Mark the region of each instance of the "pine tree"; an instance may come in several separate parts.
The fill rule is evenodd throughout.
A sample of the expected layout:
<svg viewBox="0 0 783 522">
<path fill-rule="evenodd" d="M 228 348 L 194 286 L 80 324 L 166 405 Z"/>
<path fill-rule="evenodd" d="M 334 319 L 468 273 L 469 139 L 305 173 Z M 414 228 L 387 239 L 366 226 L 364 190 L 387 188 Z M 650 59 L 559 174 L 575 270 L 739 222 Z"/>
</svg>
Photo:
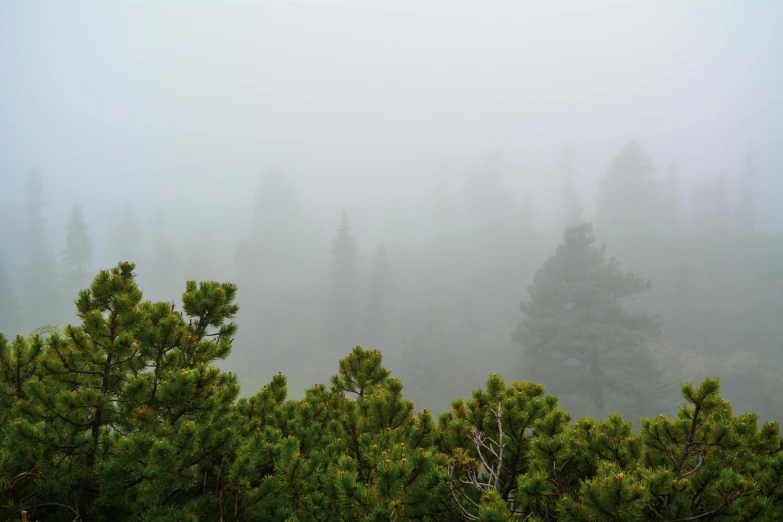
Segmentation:
<svg viewBox="0 0 783 522">
<path fill-rule="evenodd" d="M 566 230 L 563 242 L 537 272 L 529 289 L 529 300 L 520 305 L 525 317 L 513 336 L 523 347 L 529 371 L 561 394 L 588 397 L 597 412 L 604 412 L 607 391 L 615 392 L 622 398 L 640 402 L 651 390 L 644 385 L 650 385 L 648 339 L 658 332 L 657 319 L 648 316 L 631 314 L 620 305 L 620 300 L 642 293 L 650 287 L 650 283 L 630 273 L 621 270 L 616 259 L 606 259 L 605 246 L 596 247 L 591 223 Z"/>
<path fill-rule="evenodd" d="M 359 309 L 357 303 L 358 263 L 357 247 L 352 232 L 347 213 L 343 210 L 337 235 L 332 241 L 331 250 L 331 269 L 330 273 L 331 283 L 331 289 L 329 302 L 328 319 L 330 323 L 328 326 L 330 346 L 334 349 L 344 348 L 355 343 L 358 332 L 359 323 L 358 319 Z"/>
<path fill-rule="evenodd" d="M 517 492 L 518 482 L 530 470 L 533 443 L 542 433 L 551 436 L 563 431 L 570 417 L 558 405 L 556 397 L 544 394 L 544 387 L 531 382 L 517 381 L 508 386 L 500 375 L 494 374 L 487 379 L 486 390 L 476 389 L 469 400 L 453 400 L 451 410 L 440 415 L 438 424 L 437 447 L 449 456 L 448 475 L 451 494 L 463 520 L 510 520 L 512 514 L 524 500 Z"/>
<path fill-rule="evenodd" d="M 92 243 L 87 233 L 81 206 L 77 201 L 72 208 L 67 225 L 66 238 L 66 244 L 63 255 L 63 263 L 65 275 L 65 290 L 67 296 L 77 295 L 79 290 L 89 284 L 90 264 L 92 252 Z"/>
<path fill-rule="evenodd" d="M 27 380 L 6 438 L 16 452 L 14 463 L 28 463 L 11 492 L 18 509 L 27 509 L 35 519 L 60 520 L 67 516 L 95 520 L 113 520 L 140 517 L 149 520 L 184 520 L 214 508 L 214 498 L 205 492 L 204 484 L 214 488 L 221 459 L 235 444 L 230 417 L 238 389 L 235 376 L 221 372 L 210 363 L 228 356 L 236 327 L 234 323 L 236 287 L 230 284 L 188 282 L 182 298 L 183 313 L 177 312 L 169 302 L 142 302 L 142 295 L 134 280 L 134 264 L 121 263 L 113 270 L 100 272 L 89 289 L 81 291 L 76 305 L 82 324 L 51 334 L 41 357 L 40 377 Z"/>
</svg>

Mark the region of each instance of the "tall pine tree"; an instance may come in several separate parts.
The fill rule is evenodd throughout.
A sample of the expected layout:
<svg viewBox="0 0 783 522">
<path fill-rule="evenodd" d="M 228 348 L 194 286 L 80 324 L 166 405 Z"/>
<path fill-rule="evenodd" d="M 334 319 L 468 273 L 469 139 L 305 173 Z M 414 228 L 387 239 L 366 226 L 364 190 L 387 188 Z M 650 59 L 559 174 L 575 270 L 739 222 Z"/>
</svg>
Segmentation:
<svg viewBox="0 0 783 522">
<path fill-rule="evenodd" d="M 650 393 L 650 358 L 648 343 L 650 337 L 658 333 L 657 318 L 630 313 L 621 304 L 621 300 L 642 293 L 650 287 L 650 283 L 628 272 L 623 272 L 616 260 L 606 258 L 605 246 L 596 246 L 592 225 L 588 223 L 566 230 L 563 242 L 537 272 L 529 289 L 529 300 L 522 303 L 521 307 L 524 317 L 513 337 L 524 347 L 524 355 L 530 376 L 542 381 L 559 394 L 586 397 L 598 414 L 606 410 L 608 393 L 615 393 L 619 400 L 630 402 L 633 407 L 642 407 L 645 395 Z"/>
</svg>

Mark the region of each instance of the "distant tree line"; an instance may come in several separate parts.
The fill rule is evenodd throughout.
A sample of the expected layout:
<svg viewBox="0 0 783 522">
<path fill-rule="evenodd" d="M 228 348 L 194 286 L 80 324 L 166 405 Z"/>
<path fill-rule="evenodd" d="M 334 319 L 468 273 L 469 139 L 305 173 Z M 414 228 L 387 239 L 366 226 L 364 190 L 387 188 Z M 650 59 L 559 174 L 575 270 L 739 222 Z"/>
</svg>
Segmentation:
<svg viewBox="0 0 783 522">
<path fill-rule="evenodd" d="M 363 238 L 349 208 L 323 227 L 299 199 L 296 185 L 278 168 L 265 172 L 253 194 L 255 214 L 248 222 L 227 224 L 210 215 L 209 222 L 237 233 L 233 249 L 214 248 L 202 239 L 189 249 L 185 231 L 172 229 L 162 208 L 150 215 L 137 215 L 130 206 L 118 208 L 113 216 L 94 216 L 88 202 L 75 202 L 69 216 L 46 218 L 46 180 L 37 174 L 30 175 L 22 214 L 6 228 L 18 227 L 22 241 L 0 252 L 0 331 L 26 333 L 41 324 L 74 322 L 73 296 L 88 284 L 96 266 L 130 259 L 139 263 L 138 278 L 154 300 L 178 301 L 180 280 L 235 280 L 242 304 L 234 356 L 220 366 L 236 372 L 246 389 L 261 385 L 281 369 L 288 375 L 292 395 L 299 398 L 311 382 L 326 380 L 331 363 L 354 344 L 383 349 L 388 367 L 407 383 L 409 396 L 442 412 L 453 397 L 469 392 L 468 384 L 500 368 L 505 379 L 527 378 L 544 384 L 579 416 L 618 411 L 632 418 L 653 414 L 677 398 L 680 382 L 721 374 L 724 391 L 739 411 L 756 411 L 768 418 L 783 419 L 783 322 L 779 321 L 783 303 L 783 234 L 778 226 L 766 226 L 757 204 L 756 154 L 749 149 L 740 172 L 717 172 L 686 193 L 680 180 L 687 174 L 674 164 L 661 170 L 638 143 L 630 142 L 610 161 L 597 191 L 595 210 L 587 214 L 577 155 L 572 149 L 552 161 L 552 172 L 560 181 L 557 208 L 547 209 L 540 194 L 511 192 L 509 178 L 525 175 L 507 169 L 499 156 L 489 156 L 460 181 L 455 174 L 444 174 L 413 219 L 402 210 L 384 237 Z M 110 237 L 98 237 L 95 224 L 102 218 L 109 222 Z M 557 320 L 550 326 L 528 324 L 535 314 Z M 53 251 L 51 238 L 65 237 L 63 251 Z M 542 336 L 550 329 L 559 335 L 556 341 Z M 194 208 L 193 223 L 206 219 Z"/>
</svg>

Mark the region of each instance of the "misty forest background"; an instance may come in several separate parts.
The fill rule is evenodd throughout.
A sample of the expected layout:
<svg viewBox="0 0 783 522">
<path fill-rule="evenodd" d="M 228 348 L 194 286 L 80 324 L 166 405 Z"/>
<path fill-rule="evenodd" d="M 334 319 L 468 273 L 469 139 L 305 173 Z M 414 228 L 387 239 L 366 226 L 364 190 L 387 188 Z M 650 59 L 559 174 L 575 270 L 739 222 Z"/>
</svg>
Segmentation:
<svg viewBox="0 0 783 522">
<path fill-rule="evenodd" d="M 668 412 L 678 401 L 680 383 L 716 374 L 723 382 L 723 394 L 740 411 L 756 411 L 762 419 L 783 420 L 783 277 L 783 233 L 765 221 L 757 200 L 760 190 L 755 154 L 751 148 L 736 166 L 686 187 L 675 164 L 661 166 L 639 143 L 629 142 L 611 159 L 593 190 L 575 186 L 580 174 L 579 155 L 567 147 L 545 175 L 556 179 L 554 194 L 512 190 L 519 175 L 497 152 L 468 165 L 452 165 L 435 176 L 429 188 L 381 219 L 380 233 L 363 235 L 349 208 L 322 216 L 309 211 L 296 182 L 280 168 L 265 169 L 235 197 L 253 206 L 253 220 L 238 222 L 223 215 L 227 201 L 196 205 L 180 218 L 193 223 L 189 230 L 174 231 L 165 205 L 140 213 L 133 201 L 107 212 L 85 197 L 74 202 L 69 213 L 53 212 L 51 202 L 60 199 L 49 187 L 53 173 L 14 174 L 15 186 L 26 176 L 23 192 L 11 195 L 2 209 L 0 268 L 0 332 L 24 335 L 43 325 L 76 323 L 74 300 L 99 270 L 125 260 L 136 262 L 139 284 L 148 299 L 178 302 L 187 279 L 233 281 L 239 286 L 238 332 L 231 357 L 220 365 L 239 374 L 243 395 L 251 395 L 280 370 L 286 375 L 294 398 L 315 382 L 327 382 L 335 361 L 356 345 L 382 350 L 386 366 L 406 384 L 406 397 L 437 412 L 448 409 L 452 398 L 466 395 L 490 373 L 543 383 L 575 417 L 619 411 L 631 419 Z M 658 326 L 642 357 L 609 354 L 604 362 L 634 376 L 642 398 L 631 401 L 622 387 L 608 388 L 603 410 L 584 391 L 533 363 L 516 332 L 524 315 L 520 308 L 539 268 L 561 242 L 566 228 L 591 221 L 598 239 L 625 269 L 651 282 L 650 288 L 622 300 L 629 311 L 657 314 Z"/>
</svg>

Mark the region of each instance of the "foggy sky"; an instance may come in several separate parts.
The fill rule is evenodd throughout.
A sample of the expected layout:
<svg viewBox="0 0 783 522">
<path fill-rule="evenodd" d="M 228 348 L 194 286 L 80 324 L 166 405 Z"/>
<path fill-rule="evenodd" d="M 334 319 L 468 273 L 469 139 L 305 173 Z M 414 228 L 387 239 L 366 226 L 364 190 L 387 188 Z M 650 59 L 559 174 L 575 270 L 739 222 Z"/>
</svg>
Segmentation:
<svg viewBox="0 0 783 522">
<path fill-rule="evenodd" d="M 670 163 L 676 161 L 686 187 L 725 170 L 738 174 L 749 144 L 756 149 L 759 191 L 765 224 L 781 223 L 783 114 L 781 61 L 783 4 L 776 2 L 507 2 L 165 2 L 7 2 L 0 3 L 0 175 L 7 190 L 0 198 L 6 219 L 19 214 L 25 177 L 34 167 L 44 176 L 49 214 L 62 221 L 77 197 L 92 219 L 130 203 L 145 226 L 157 204 L 166 209 L 171 227 L 193 237 L 193 220 L 211 221 L 212 236 L 225 237 L 251 214 L 252 194 L 264 169 L 277 164 L 291 176 L 308 211 L 332 232 L 342 207 L 350 211 L 358 235 L 382 235 L 395 215 L 425 203 L 444 172 L 458 185 L 487 152 L 501 151 L 508 184 L 518 201 L 529 195 L 545 219 L 558 181 L 554 174 L 565 144 L 576 149 L 581 201 L 591 214 L 595 184 L 619 149 L 630 139 L 638 140 L 656 161 L 658 177 L 665 177 Z M 49 221 L 52 240 L 60 241 L 62 223 Z"/>
</svg>

